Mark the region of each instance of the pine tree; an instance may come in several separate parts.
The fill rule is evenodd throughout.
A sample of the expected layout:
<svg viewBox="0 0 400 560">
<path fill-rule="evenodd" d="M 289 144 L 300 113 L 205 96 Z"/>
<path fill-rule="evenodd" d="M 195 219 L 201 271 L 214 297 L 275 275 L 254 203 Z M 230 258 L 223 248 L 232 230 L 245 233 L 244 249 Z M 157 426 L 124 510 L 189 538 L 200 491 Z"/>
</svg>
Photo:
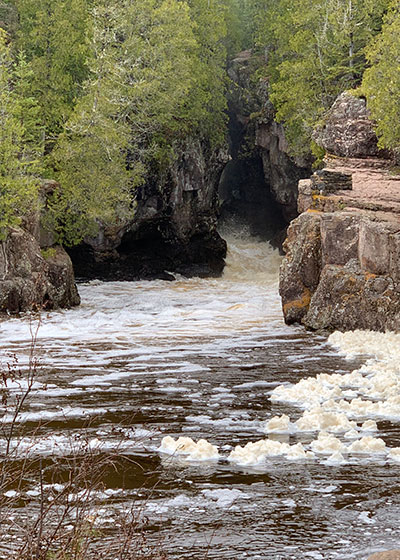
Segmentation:
<svg viewBox="0 0 400 560">
<path fill-rule="evenodd" d="M 36 145 L 37 135 L 35 134 L 36 126 L 35 118 L 36 110 L 34 101 L 28 98 L 25 93 L 30 75 L 24 60 L 20 58 L 19 64 L 15 69 L 12 59 L 5 32 L 0 29 L 0 238 L 5 238 L 7 226 L 18 224 L 22 215 L 29 210 L 36 199 L 39 186 L 39 180 L 37 176 L 39 169 L 37 157 L 40 153 L 40 146 Z"/>
<path fill-rule="evenodd" d="M 364 48 L 379 31 L 383 15 L 388 4 L 388 0 L 326 0 L 316 3 L 309 0 L 280 0 L 276 3 L 269 0 L 252 0 L 258 3 L 258 8 L 254 8 L 259 28 L 257 32 L 258 44 L 268 48 L 268 75 L 270 82 L 270 97 L 277 110 L 277 119 L 285 123 L 293 153 L 308 152 L 310 135 L 313 127 L 338 94 L 347 89 L 354 88 L 360 84 L 366 64 Z M 268 10 L 267 20 L 263 23 L 262 10 Z M 263 8 L 259 7 L 261 1 Z"/>
<path fill-rule="evenodd" d="M 371 66 L 365 71 L 361 91 L 367 96 L 368 106 L 376 123 L 376 130 L 381 148 L 400 148 L 400 9 L 397 2 L 394 2 L 385 19 L 381 34 L 368 46 L 366 51 L 368 60 Z"/>
<path fill-rule="evenodd" d="M 51 150 L 56 138 L 72 111 L 75 103 L 81 92 L 82 83 L 88 76 L 87 64 L 89 53 L 87 37 L 90 32 L 88 25 L 91 0 L 13 0 L 18 10 L 19 24 L 17 35 L 16 48 L 25 53 L 33 72 L 32 93 L 40 108 L 40 114 L 47 151 Z"/>
</svg>

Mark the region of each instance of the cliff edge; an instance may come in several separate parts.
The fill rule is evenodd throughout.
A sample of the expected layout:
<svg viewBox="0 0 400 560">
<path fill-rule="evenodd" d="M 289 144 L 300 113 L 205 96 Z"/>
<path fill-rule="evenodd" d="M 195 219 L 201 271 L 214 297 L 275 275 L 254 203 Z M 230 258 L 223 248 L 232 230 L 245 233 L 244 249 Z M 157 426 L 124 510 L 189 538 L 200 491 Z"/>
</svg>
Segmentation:
<svg viewBox="0 0 400 560">
<path fill-rule="evenodd" d="M 400 329 L 400 176 L 390 160 L 376 157 L 345 157 L 330 154 L 325 159 L 326 167 L 308 179 L 299 182 L 298 209 L 301 215 L 291 223 L 284 246 L 285 255 L 280 274 L 280 290 L 285 320 L 288 324 L 300 323 L 312 330 L 343 330 L 368 329 L 380 331 Z M 353 141 L 359 141 L 359 130 Z M 373 126 L 364 119 L 365 126 Z"/>
</svg>

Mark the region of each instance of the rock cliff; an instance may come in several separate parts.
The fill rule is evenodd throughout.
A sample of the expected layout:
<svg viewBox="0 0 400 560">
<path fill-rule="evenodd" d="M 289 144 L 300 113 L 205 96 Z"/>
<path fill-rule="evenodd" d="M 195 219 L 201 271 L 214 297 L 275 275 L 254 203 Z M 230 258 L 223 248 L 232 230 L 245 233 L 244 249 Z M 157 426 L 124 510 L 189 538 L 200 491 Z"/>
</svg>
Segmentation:
<svg viewBox="0 0 400 560">
<path fill-rule="evenodd" d="M 400 205 L 399 176 L 391 174 L 391 161 L 375 159 L 342 159 L 336 157 L 327 161 L 327 170 L 299 183 L 299 211 L 304 212 L 290 225 L 285 243 L 286 256 L 281 268 L 280 285 L 284 314 L 287 323 L 300 322 L 310 329 L 349 330 L 357 329 L 400 330 Z"/>
<path fill-rule="evenodd" d="M 32 310 L 52 309 L 62 307 L 70 307 L 79 305 L 80 300 L 75 283 L 72 264 L 67 254 L 62 247 L 56 246 L 51 249 L 42 252 L 38 241 L 27 231 L 21 228 L 10 228 L 6 239 L 0 242 L 0 312 L 15 313 Z"/>
<path fill-rule="evenodd" d="M 141 278 L 157 278 L 172 279 L 171 272 L 177 272 L 185 275 L 216 276 L 222 273 L 227 245 L 217 232 L 217 216 L 218 210 L 217 187 L 221 173 L 228 159 L 227 152 L 223 150 L 212 150 L 207 143 L 189 138 L 182 148 L 180 156 L 162 178 L 158 175 L 149 177 L 145 185 L 136 191 L 136 206 L 133 219 L 129 222 L 110 226 L 101 226 L 96 238 L 87 238 L 80 246 L 69 250 L 78 277 L 130 280 Z"/>
</svg>

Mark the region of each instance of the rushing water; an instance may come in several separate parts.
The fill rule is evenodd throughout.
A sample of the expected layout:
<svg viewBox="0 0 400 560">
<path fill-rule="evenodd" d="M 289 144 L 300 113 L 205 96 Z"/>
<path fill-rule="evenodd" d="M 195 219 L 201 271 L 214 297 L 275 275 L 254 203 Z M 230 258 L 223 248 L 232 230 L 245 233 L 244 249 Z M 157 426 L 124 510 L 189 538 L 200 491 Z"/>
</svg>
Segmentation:
<svg viewBox="0 0 400 560">
<path fill-rule="evenodd" d="M 48 313 L 41 318 L 37 344 L 41 365 L 33 393 L 18 420 L 31 427 L 38 421 L 43 422 L 35 435 L 19 442 L 20 448 L 42 457 L 69 454 L 72 439 L 84 429 L 94 443 L 112 449 L 124 432 L 123 450 L 129 460 L 126 472 L 107 477 L 101 512 L 105 525 L 112 525 L 114 508 L 128 505 L 132 500 L 141 503 L 155 538 L 160 538 L 171 559 L 336 559 L 365 558 L 372 552 L 400 545 L 400 464 L 382 452 L 342 453 L 342 460 L 330 460 L 326 453 L 303 456 L 269 456 L 257 462 L 227 460 L 234 447 L 266 438 L 292 446 L 301 441 L 309 452 L 317 434 L 291 429 L 306 407 L 270 397 L 282 382 L 287 388 L 308 376 L 350 373 L 364 361 L 361 349 L 352 360 L 339 355 L 325 338 L 283 324 L 277 284 L 280 256 L 265 243 L 231 240 L 227 271 L 222 279 L 178 279 L 174 282 L 94 283 L 79 285 L 83 303 L 78 309 Z M 203 438 L 219 448 L 219 459 L 190 462 L 187 455 L 160 453 L 161 441 L 165 436 Z M 23 366 L 31 344 L 30 320 L 9 319 L 0 324 L 2 353 L 15 353 Z M 400 432 L 396 418 L 378 418 L 379 435 L 390 448 L 400 446 Z M 290 429 L 265 435 L 265 421 L 285 413 L 291 418 Z M 345 441 L 342 433 L 336 437 Z"/>
</svg>

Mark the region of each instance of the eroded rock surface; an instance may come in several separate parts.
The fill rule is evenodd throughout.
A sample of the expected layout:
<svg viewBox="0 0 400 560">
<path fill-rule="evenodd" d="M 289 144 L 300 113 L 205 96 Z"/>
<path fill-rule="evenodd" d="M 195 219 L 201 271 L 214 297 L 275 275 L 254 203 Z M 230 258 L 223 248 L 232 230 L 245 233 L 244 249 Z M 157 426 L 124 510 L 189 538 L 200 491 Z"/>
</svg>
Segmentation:
<svg viewBox="0 0 400 560">
<path fill-rule="evenodd" d="M 211 150 L 209 146 L 199 140 L 188 139 L 180 157 L 171 167 L 164 178 L 156 177 L 150 178 L 136 193 L 136 206 L 131 220 L 124 223 L 100 227 L 97 237 L 85 239 L 85 243 L 69 251 L 78 277 L 129 280 L 141 278 L 156 278 L 173 279 L 172 273 L 176 272 L 189 276 L 218 276 L 223 272 L 226 244 L 217 231 L 218 198 L 217 191 L 220 176 L 228 158 L 225 150 Z"/>
<path fill-rule="evenodd" d="M 62 307 L 70 307 L 79 305 L 80 300 L 75 283 L 71 260 L 62 247 L 54 247 L 43 254 L 38 243 L 31 234 L 20 228 L 10 228 L 9 233 L 5 241 L 0 242 L 0 312 L 16 313 L 31 310 L 52 309 Z"/>
<path fill-rule="evenodd" d="M 290 226 L 285 244 L 286 255 L 281 269 L 280 288 L 285 319 L 289 323 L 299 322 L 311 329 L 345 330 L 368 329 L 381 331 L 400 330 L 400 193 L 396 176 L 390 176 L 387 162 L 379 168 L 367 160 L 363 165 L 358 161 L 336 162 L 339 178 L 345 169 L 347 174 L 352 173 L 353 190 L 341 190 L 339 180 L 337 191 L 333 186 L 329 192 L 320 193 L 315 178 L 299 182 L 299 210 L 303 212 Z M 371 190 L 376 193 L 380 189 L 382 194 L 372 201 Z M 335 172 L 333 168 L 331 178 Z"/>
<path fill-rule="evenodd" d="M 341 157 L 364 157 L 375 156 L 379 154 L 379 150 L 377 144 L 377 140 L 366 104 L 366 99 L 357 97 L 347 92 L 343 92 L 336 100 L 332 107 L 325 115 L 322 122 L 316 129 L 313 134 L 314 141 L 328 152 Z"/>
<path fill-rule="evenodd" d="M 299 179 L 310 176 L 311 161 L 294 160 L 289 154 L 283 126 L 276 122 L 274 109 L 268 97 L 268 85 L 265 81 L 255 80 L 254 75 L 262 60 L 248 51 L 243 51 L 231 63 L 227 72 L 232 81 L 231 90 L 228 97 L 230 144 L 231 159 L 223 174 L 220 187 L 220 197 L 222 205 L 222 217 L 246 224 L 252 234 L 267 239 L 274 239 L 279 231 L 286 228 L 291 219 L 297 216 L 297 187 Z"/>
</svg>

